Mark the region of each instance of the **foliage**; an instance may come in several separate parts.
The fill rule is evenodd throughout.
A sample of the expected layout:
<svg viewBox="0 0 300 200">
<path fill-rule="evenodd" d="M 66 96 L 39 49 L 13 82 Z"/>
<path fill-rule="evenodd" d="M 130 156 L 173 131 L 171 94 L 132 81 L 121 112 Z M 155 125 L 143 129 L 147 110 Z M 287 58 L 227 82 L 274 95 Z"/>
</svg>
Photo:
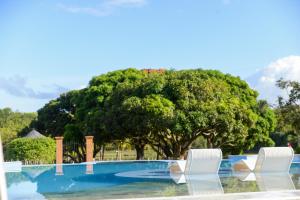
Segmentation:
<svg viewBox="0 0 300 200">
<path fill-rule="evenodd" d="M 194 149 L 201 148 L 199 149 L 203 148 L 207 148 L 207 144 L 206 139 L 202 136 L 198 137 L 196 140 L 195 139 L 191 145 L 191 148 Z"/>
<path fill-rule="evenodd" d="M 100 146 L 106 143 L 116 142 L 121 144 L 125 140 L 130 142 L 137 152 L 137 159 L 143 159 L 145 146 L 149 144 L 162 158 L 178 158 L 183 156 L 199 136 L 206 141 L 205 145 L 209 148 L 221 147 L 225 153 L 238 153 L 251 148 L 258 143 L 269 145 L 273 144 L 269 137 L 269 132 L 273 131 L 276 123 L 274 113 L 264 101 L 257 101 L 257 92 L 251 89 L 246 82 L 237 77 L 212 70 L 197 70 L 167 71 L 162 74 L 148 74 L 136 69 L 128 69 L 120 70 L 94 77 L 86 88 L 62 94 L 59 98 L 51 101 L 38 111 L 38 119 L 35 123 L 36 129 L 51 136 L 64 135 L 66 140 L 84 144 L 84 135 L 94 135 L 95 145 L 94 155 L 100 150 Z M 81 162 L 84 158 L 85 145 L 79 145 L 72 151 L 77 153 Z"/>
<path fill-rule="evenodd" d="M 297 147 L 296 147 L 294 151 L 295 151 L 295 154 L 300 154 L 300 146 L 299 146 Z"/>
<path fill-rule="evenodd" d="M 14 139 L 19 135 L 22 135 L 30 131 L 29 127 L 31 123 L 36 117 L 36 113 L 27 113 L 15 112 L 13 111 L 9 108 L 3 108 L 5 109 L 0 109 L 0 132 L 3 144 L 5 145 L 9 142 Z"/>
<path fill-rule="evenodd" d="M 300 122 L 299 124 L 300 118 L 300 83 L 295 81 L 286 81 L 282 79 L 281 79 L 277 81 L 277 85 L 280 89 L 285 90 L 287 91 L 288 97 L 287 99 L 282 98 L 284 97 L 279 97 L 278 100 L 279 105 L 277 109 L 276 110 L 276 115 L 277 113 L 279 123 L 278 124 L 277 130 L 280 131 L 287 133 L 289 137 L 288 140 L 294 144 L 295 145 L 299 145 L 296 143 L 299 143 L 298 139 L 300 135 Z"/>
<path fill-rule="evenodd" d="M 6 148 L 5 157 L 6 160 L 16 160 L 33 162 L 44 163 L 53 163 L 55 159 L 55 155 L 56 147 L 55 142 L 53 139 L 49 138 L 40 138 L 36 139 L 30 138 L 17 138 L 9 143 Z"/>
<path fill-rule="evenodd" d="M 37 121 L 32 124 L 37 130 L 45 134 L 46 135 L 54 137 L 57 136 L 61 136 L 64 134 L 65 126 L 74 122 L 74 118 L 75 106 L 76 106 L 73 101 L 77 97 L 78 93 L 78 91 L 70 91 L 70 92 L 62 94 L 58 99 L 52 100 L 48 103 L 42 108 L 38 110 L 38 116 Z"/>
<path fill-rule="evenodd" d="M 64 155 L 74 162 L 81 162 L 85 161 L 86 156 L 86 152 L 85 141 L 84 135 L 77 126 L 76 124 L 68 124 L 65 126 L 64 137 Z"/>
<path fill-rule="evenodd" d="M 106 133 L 102 122 L 105 116 L 104 107 L 105 102 L 109 99 L 114 90 L 121 84 L 125 84 L 134 83 L 140 80 L 144 77 L 144 73 L 138 70 L 134 69 L 129 69 L 125 70 L 119 70 L 95 77 L 90 81 L 89 85 L 86 89 L 81 92 L 82 94 L 77 102 L 76 117 L 80 128 L 84 133 L 95 136 L 96 141 L 101 142 L 112 141 L 112 136 Z"/>
<path fill-rule="evenodd" d="M 270 138 L 274 141 L 276 147 L 277 146 L 287 146 L 288 140 L 288 134 L 280 132 L 275 132 L 270 134 Z"/>
<path fill-rule="evenodd" d="M 84 161 L 84 154 L 85 150 L 84 143 L 84 135 L 90 135 L 94 136 L 95 147 L 94 150 L 94 155 L 100 150 L 100 146 L 105 143 L 110 142 L 116 138 L 109 134 L 105 130 L 102 121 L 104 118 L 104 113 L 103 109 L 105 101 L 109 98 L 114 89 L 121 83 L 133 82 L 142 78 L 145 74 L 139 70 L 131 69 L 120 70 L 97 76 L 92 78 L 87 88 L 71 91 L 61 95 L 59 98 L 51 101 L 38 111 L 38 120 L 33 126 L 38 130 L 43 132 L 51 136 L 65 136 L 66 141 L 79 143 L 74 150 L 78 155 L 72 157 L 75 159 L 76 156 L 79 160 L 73 160 L 79 162 Z"/>
<path fill-rule="evenodd" d="M 263 100 L 258 100 L 258 105 L 255 112 L 259 113 L 259 116 L 256 123 L 256 126 L 250 129 L 248 139 L 247 137 L 247 141 L 255 145 L 249 145 L 251 151 L 246 151 L 249 152 L 258 152 L 261 147 L 274 146 L 275 144 L 271 137 L 270 138 L 269 133 L 272 133 L 275 129 L 277 122 L 276 116 L 274 112 L 269 106 L 267 102 Z"/>
<path fill-rule="evenodd" d="M 119 137 L 114 134 L 106 131 L 105 126 L 103 122 L 107 119 L 106 116 L 106 111 L 104 110 L 105 104 L 110 98 L 114 90 L 122 84 L 126 85 L 131 83 L 133 84 L 141 80 L 145 75 L 143 72 L 135 69 L 128 69 L 126 70 L 119 70 L 95 77 L 91 80 L 89 86 L 82 93 L 81 100 L 78 104 L 76 115 L 79 126 L 82 132 L 94 136 L 95 142 L 97 144 L 102 144 L 106 142 L 111 142 L 114 140 L 119 140 Z M 100 149 L 95 148 L 95 153 L 99 151 Z"/>
<path fill-rule="evenodd" d="M 268 138 L 269 132 L 273 130 L 276 123 L 274 114 L 267 104 L 256 101 L 257 93 L 249 88 L 248 84 L 236 77 L 225 75 L 217 71 L 200 70 L 188 70 L 167 72 L 165 75 L 150 75 L 141 82 L 136 82 L 133 84 L 121 84 L 114 92 L 106 105 L 107 114 L 105 123 L 108 132 L 112 134 L 116 134 L 120 137 L 138 138 L 148 143 L 159 153 L 165 158 L 175 158 L 182 157 L 196 139 L 201 136 L 205 138 L 209 148 L 220 147 L 227 153 L 239 153 L 242 151 L 253 147 L 258 141 L 270 144 L 273 142 Z"/>
</svg>

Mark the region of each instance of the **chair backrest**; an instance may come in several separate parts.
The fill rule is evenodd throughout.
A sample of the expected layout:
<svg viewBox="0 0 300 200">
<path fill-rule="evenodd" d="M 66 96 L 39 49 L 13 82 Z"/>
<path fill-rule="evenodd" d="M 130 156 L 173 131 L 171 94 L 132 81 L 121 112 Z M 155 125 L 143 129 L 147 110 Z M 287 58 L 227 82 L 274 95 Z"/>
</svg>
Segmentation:
<svg viewBox="0 0 300 200">
<path fill-rule="evenodd" d="M 7 200 L 7 194 L 6 183 L 4 171 L 3 166 L 3 162 L 4 158 L 3 160 L 2 146 L 1 137 L 0 140 L 0 199 L 3 200 Z"/>
<path fill-rule="evenodd" d="M 290 168 L 294 155 L 294 150 L 290 147 L 265 147 L 260 149 L 256 163 L 254 171 L 257 172 L 288 172 Z"/>
<path fill-rule="evenodd" d="M 188 152 L 187 161 L 185 169 L 185 174 L 190 174 L 209 173 L 218 173 L 219 169 L 222 159 L 222 153 L 221 149 L 190 149 Z"/>
</svg>

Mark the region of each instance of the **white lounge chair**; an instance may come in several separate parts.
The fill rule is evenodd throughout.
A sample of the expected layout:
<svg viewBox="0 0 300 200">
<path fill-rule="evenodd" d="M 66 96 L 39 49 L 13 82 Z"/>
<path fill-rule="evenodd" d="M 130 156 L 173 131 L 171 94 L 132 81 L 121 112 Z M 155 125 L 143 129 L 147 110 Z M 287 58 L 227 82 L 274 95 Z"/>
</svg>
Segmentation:
<svg viewBox="0 0 300 200">
<path fill-rule="evenodd" d="M 222 160 L 222 153 L 221 149 L 192 149 L 188 151 L 188 153 L 187 160 L 179 160 L 174 162 L 176 163 L 172 163 L 170 167 L 170 172 L 173 173 L 183 173 L 187 175 L 194 174 L 217 174 Z"/>
<path fill-rule="evenodd" d="M 250 159 L 243 159 L 237 162 L 233 165 L 233 169 L 236 171 L 244 171 L 265 172 L 288 172 L 290 168 L 294 156 L 294 152 L 292 148 L 288 147 L 263 147 L 265 148 L 261 148 L 259 152 L 257 157 L 250 157 Z"/>
</svg>

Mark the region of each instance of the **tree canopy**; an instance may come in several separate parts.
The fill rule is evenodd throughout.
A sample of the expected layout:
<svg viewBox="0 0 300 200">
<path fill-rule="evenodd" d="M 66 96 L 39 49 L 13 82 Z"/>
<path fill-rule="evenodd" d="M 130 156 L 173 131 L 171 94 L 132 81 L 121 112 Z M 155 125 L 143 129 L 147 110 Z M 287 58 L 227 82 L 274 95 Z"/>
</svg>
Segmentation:
<svg viewBox="0 0 300 200">
<path fill-rule="evenodd" d="M 272 141 L 269 138 L 269 132 L 274 130 L 275 124 L 275 115 L 266 103 L 257 101 L 257 93 L 248 86 L 246 82 L 227 74 L 225 75 L 217 71 L 200 69 L 198 70 L 171 71 L 162 75 L 149 75 L 142 81 L 131 84 L 121 84 L 112 95 L 106 106 L 107 114 L 105 122 L 108 131 L 112 134 L 119 134 L 124 137 L 132 138 L 137 144 L 148 143 L 159 153 L 166 158 L 175 158 L 182 157 L 189 148 L 192 142 L 200 136 L 202 136 L 206 139 L 208 148 L 214 148 L 218 147 L 222 148 L 225 153 L 240 153 L 244 150 L 251 148 L 259 141 L 264 142 L 268 145 L 272 145 Z"/>
<path fill-rule="evenodd" d="M 9 108 L 3 108 L 5 109 L 0 109 L 0 132 L 3 144 L 5 145 L 12 140 L 16 138 L 17 138 L 18 135 L 22 135 L 26 133 L 30 130 L 30 125 L 32 121 L 36 119 L 36 113 L 24 113 L 16 111 L 16 112 L 13 111 Z"/>
<path fill-rule="evenodd" d="M 135 69 L 129 69 L 127 70 L 120 70 L 94 77 L 92 79 L 89 83 L 88 87 L 80 90 L 74 90 L 63 94 L 58 98 L 51 101 L 38 111 L 38 119 L 35 126 L 38 130 L 44 132 L 48 135 L 55 136 L 65 136 L 65 140 L 80 143 L 73 151 L 77 152 L 77 155 L 71 158 L 79 162 L 84 160 L 84 151 L 85 153 L 84 138 L 85 135 L 94 135 L 95 149 L 94 155 L 100 150 L 100 145 L 113 140 L 113 136 L 107 133 L 104 128 L 104 124 L 102 122 L 104 115 L 104 105 L 106 101 L 110 96 L 116 87 L 121 83 L 133 82 L 142 78 L 146 75 L 142 72 Z"/>
<path fill-rule="evenodd" d="M 195 70 L 167 71 L 163 73 L 148 73 L 134 69 L 127 69 L 107 73 L 93 78 L 87 87 L 81 90 L 70 91 L 51 101 L 38 111 L 37 129 L 53 136 L 64 135 L 67 140 L 77 141 L 82 143 L 85 135 L 94 135 L 95 143 L 99 145 L 116 140 L 129 140 L 137 151 L 137 159 L 142 159 L 144 146 L 148 144 L 164 158 L 181 158 L 199 136 L 205 138 L 208 148 L 222 148 L 225 153 L 239 153 L 252 147 L 258 142 L 262 142 L 268 145 L 273 145 L 268 135 L 274 129 L 276 122 L 274 114 L 266 102 L 257 100 L 258 93 L 250 88 L 247 83 L 239 78 L 213 70 L 205 70 L 199 69 Z M 79 152 L 84 152 L 84 145 L 82 148 Z M 96 146 L 95 153 L 100 150 Z"/>
<path fill-rule="evenodd" d="M 296 81 L 289 81 L 281 79 L 277 81 L 277 86 L 281 89 L 286 91 L 287 93 L 287 98 L 281 97 L 281 95 L 278 99 L 279 106 L 276 110 L 276 115 L 277 113 L 279 123 L 278 124 L 277 131 L 280 131 L 286 133 L 289 137 L 289 139 L 287 139 L 296 145 L 294 146 L 299 145 L 300 129 L 300 83 Z"/>
</svg>

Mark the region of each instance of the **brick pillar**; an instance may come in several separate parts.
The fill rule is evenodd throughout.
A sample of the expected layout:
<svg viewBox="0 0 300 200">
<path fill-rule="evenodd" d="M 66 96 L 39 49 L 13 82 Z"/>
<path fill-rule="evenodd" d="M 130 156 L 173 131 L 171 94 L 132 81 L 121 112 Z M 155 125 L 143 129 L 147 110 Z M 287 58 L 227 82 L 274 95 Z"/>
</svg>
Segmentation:
<svg viewBox="0 0 300 200">
<path fill-rule="evenodd" d="M 62 164 L 63 162 L 63 137 L 55 137 L 56 143 L 56 164 Z"/>
<path fill-rule="evenodd" d="M 93 151 L 94 149 L 93 136 L 85 136 L 86 140 L 86 162 L 93 162 Z"/>
</svg>

